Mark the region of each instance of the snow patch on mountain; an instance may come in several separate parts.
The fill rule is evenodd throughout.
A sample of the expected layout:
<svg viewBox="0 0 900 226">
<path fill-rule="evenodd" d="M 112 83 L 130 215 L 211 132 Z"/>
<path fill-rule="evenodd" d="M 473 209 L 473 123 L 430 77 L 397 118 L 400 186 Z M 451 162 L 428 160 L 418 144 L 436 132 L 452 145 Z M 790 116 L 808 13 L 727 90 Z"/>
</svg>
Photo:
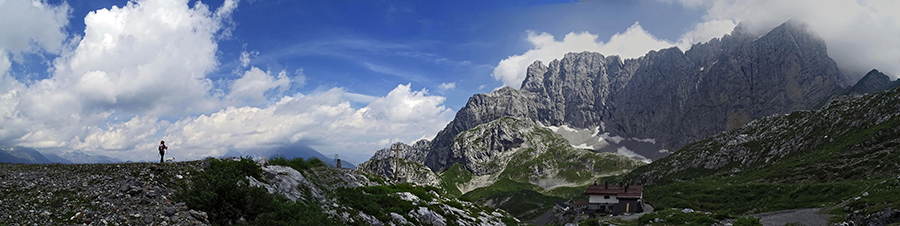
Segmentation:
<svg viewBox="0 0 900 226">
<path fill-rule="evenodd" d="M 671 153 L 668 150 L 651 148 L 656 144 L 656 139 L 650 138 L 625 138 L 605 131 L 605 122 L 600 125 L 593 128 L 573 128 L 566 125 L 556 126 L 550 126 L 540 125 L 560 135 L 574 148 L 586 149 L 598 152 L 607 152 L 618 153 L 648 163 L 657 158 L 662 158 L 658 155 L 664 156 Z"/>
</svg>

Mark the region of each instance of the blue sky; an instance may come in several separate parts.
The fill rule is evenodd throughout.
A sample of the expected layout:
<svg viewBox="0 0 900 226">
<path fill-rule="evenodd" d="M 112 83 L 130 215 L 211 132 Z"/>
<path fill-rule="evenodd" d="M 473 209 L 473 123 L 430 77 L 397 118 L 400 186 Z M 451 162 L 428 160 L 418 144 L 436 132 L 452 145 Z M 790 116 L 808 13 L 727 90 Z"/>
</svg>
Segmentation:
<svg viewBox="0 0 900 226">
<path fill-rule="evenodd" d="M 358 164 L 391 142 L 407 142 L 435 136 L 474 93 L 486 93 L 503 86 L 519 87 L 526 66 L 538 59 L 546 63 L 571 51 L 593 51 L 635 59 L 650 50 L 675 47 L 687 50 L 690 45 L 726 34 L 739 22 L 761 33 L 791 18 L 805 22 L 829 44 L 829 54 L 848 72 L 857 74 L 875 67 L 895 77 L 900 71 L 900 43 L 891 37 L 900 36 L 900 4 L 893 1 L 754 1 L 661 0 L 535 1 L 219 1 L 164 0 L 41 2 L 11 0 L 0 3 L 0 116 L 0 144 L 28 146 L 50 153 L 81 152 L 138 161 L 154 159 L 154 145 L 164 138 L 178 159 L 195 159 L 220 155 L 232 150 L 242 151 L 276 147 L 299 143 L 307 144 L 327 155 L 339 154 Z"/>
</svg>

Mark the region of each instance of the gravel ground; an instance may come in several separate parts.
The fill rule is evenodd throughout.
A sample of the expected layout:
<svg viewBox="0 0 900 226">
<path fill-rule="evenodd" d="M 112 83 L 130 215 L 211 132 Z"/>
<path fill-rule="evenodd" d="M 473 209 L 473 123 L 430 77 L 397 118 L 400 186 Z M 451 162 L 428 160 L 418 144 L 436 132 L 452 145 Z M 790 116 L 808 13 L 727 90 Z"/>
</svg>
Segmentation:
<svg viewBox="0 0 900 226">
<path fill-rule="evenodd" d="M 797 223 L 800 225 L 813 226 L 828 225 L 830 216 L 825 214 L 818 214 L 819 208 L 812 208 L 808 209 L 797 209 L 778 211 L 755 214 L 753 216 L 760 219 L 760 223 L 766 226 L 781 226 L 790 223 Z"/>
<path fill-rule="evenodd" d="M 203 166 L 203 161 L 193 161 L 161 164 L 151 163 L 98 164 L 31 164 L 33 165 L 0 163 L 0 225 L 16 226 L 21 225 L 208 225 L 207 213 L 188 209 L 184 203 L 173 201 L 174 192 Z"/>
<path fill-rule="evenodd" d="M 642 216 L 642 215 L 653 212 L 654 210 L 653 206 L 645 203 L 643 206 L 644 212 L 635 214 L 614 216 L 616 217 L 614 218 L 618 218 L 623 220 L 630 221 L 636 220 Z"/>
</svg>

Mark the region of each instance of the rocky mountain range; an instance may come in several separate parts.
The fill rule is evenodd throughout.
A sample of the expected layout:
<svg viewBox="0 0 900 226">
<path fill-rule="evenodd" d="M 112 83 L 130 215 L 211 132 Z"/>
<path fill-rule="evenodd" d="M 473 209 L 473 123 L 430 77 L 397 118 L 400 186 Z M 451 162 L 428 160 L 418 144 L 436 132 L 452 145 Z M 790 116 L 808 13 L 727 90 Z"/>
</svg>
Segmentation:
<svg viewBox="0 0 900 226">
<path fill-rule="evenodd" d="M 830 100 L 848 93 L 871 93 L 895 86 L 888 77 L 873 70 L 853 87 L 848 87 L 847 80 L 827 53 L 825 42 L 800 23 L 788 21 L 762 35 L 749 34 L 740 24 L 729 35 L 693 46 L 686 53 L 675 47 L 647 53 L 641 58 L 627 59 L 590 52 L 570 53 L 548 64 L 538 61 L 527 67 L 527 75 L 520 88 L 505 87 L 489 93 L 473 95 L 450 123 L 431 141 L 420 141 L 413 145 L 399 144 L 378 151 L 372 159 L 360 165 L 360 169 L 410 182 L 440 186 L 463 198 L 502 208 L 511 206 L 503 201 L 524 194 L 497 191 L 531 191 L 530 195 L 555 200 L 565 197 L 552 190 L 557 187 L 579 187 L 603 175 L 617 175 L 598 168 L 621 165 L 622 174 L 641 164 L 612 160 L 627 156 L 636 161 L 650 162 L 661 159 L 693 142 L 724 132 L 737 130 L 758 118 L 827 107 Z M 579 150 L 594 154 L 560 155 L 554 151 L 562 149 L 568 154 Z M 530 219 L 529 213 L 510 212 L 523 219 Z M 603 164 L 587 163 L 586 159 L 604 159 Z M 548 153 L 561 161 L 541 158 Z M 713 163 L 717 166 L 743 163 Z M 700 155 L 693 163 L 710 156 Z M 573 167 L 581 170 L 563 173 Z M 603 151 L 616 154 L 600 156 Z M 573 173 L 581 176 L 568 178 Z M 639 182 L 651 183 L 651 179 Z"/>
<path fill-rule="evenodd" d="M 424 163 L 436 173 L 465 160 L 452 152 L 453 141 L 462 132 L 505 116 L 528 118 L 549 126 L 566 126 L 574 128 L 600 128 L 616 136 L 652 141 L 652 147 L 632 151 L 650 159 L 658 159 L 666 155 L 668 150 L 676 150 L 689 143 L 729 129 L 737 128 L 759 117 L 813 108 L 821 105 L 844 88 L 840 71 L 835 63 L 828 55 L 824 41 L 806 29 L 805 25 L 788 21 L 760 37 L 747 34 L 740 25 L 729 35 L 694 46 L 685 53 L 675 47 L 652 52 L 636 59 L 626 59 L 589 52 L 571 53 L 546 65 L 538 61 L 528 67 L 527 76 L 520 89 L 506 87 L 487 94 L 474 94 L 455 117 L 433 140 Z"/>
<path fill-rule="evenodd" d="M 336 167 L 336 161 L 334 158 L 326 156 L 317 150 L 301 142 L 297 142 L 269 148 L 241 150 L 232 149 L 219 157 L 226 158 L 248 156 L 272 158 L 279 157 L 288 159 L 301 158 L 305 159 L 316 158 L 322 160 L 327 166 Z M 342 158 L 341 165 L 342 168 L 355 169 L 356 165 Z"/>
</svg>

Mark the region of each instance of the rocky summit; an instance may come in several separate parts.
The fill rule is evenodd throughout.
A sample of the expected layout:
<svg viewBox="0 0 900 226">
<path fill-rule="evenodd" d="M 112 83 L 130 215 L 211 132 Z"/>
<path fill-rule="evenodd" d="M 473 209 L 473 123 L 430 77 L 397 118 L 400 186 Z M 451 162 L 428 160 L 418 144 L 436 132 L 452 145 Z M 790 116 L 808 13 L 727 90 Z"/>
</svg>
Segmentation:
<svg viewBox="0 0 900 226">
<path fill-rule="evenodd" d="M 737 128 L 757 118 L 774 114 L 810 109 L 821 105 L 844 88 L 842 75 L 834 61 L 828 56 L 824 41 L 808 31 L 803 24 L 789 21 L 761 36 L 748 35 L 740 25 L 729 35 L 694 46 L 685 53 L 675 47 L 652 52 L 636 59 L 623 59 L 591 52 L 571 53 L 546 65 L 538 61 L 528 67 L 527 76 L 520 89 L 506 87 L 487 94 L 474 94 L 455 117 L 435 138 L 425 159 L 425 165 L 439 173 L 460 161 L 453 157 L 453 142 L 458 134 L 482 124 L 507 116 L 527 118 L 548 126 L 566 126 L 574 128 L 591 128 L 600 127 L 606 132 L 622 137 L 652 140 L 654 145 L 648 150 L 631 150 L 652 160 L 664 157 L 668 150 L 676 150 L 689 143 L 729 129 Z"/>
</svg>

